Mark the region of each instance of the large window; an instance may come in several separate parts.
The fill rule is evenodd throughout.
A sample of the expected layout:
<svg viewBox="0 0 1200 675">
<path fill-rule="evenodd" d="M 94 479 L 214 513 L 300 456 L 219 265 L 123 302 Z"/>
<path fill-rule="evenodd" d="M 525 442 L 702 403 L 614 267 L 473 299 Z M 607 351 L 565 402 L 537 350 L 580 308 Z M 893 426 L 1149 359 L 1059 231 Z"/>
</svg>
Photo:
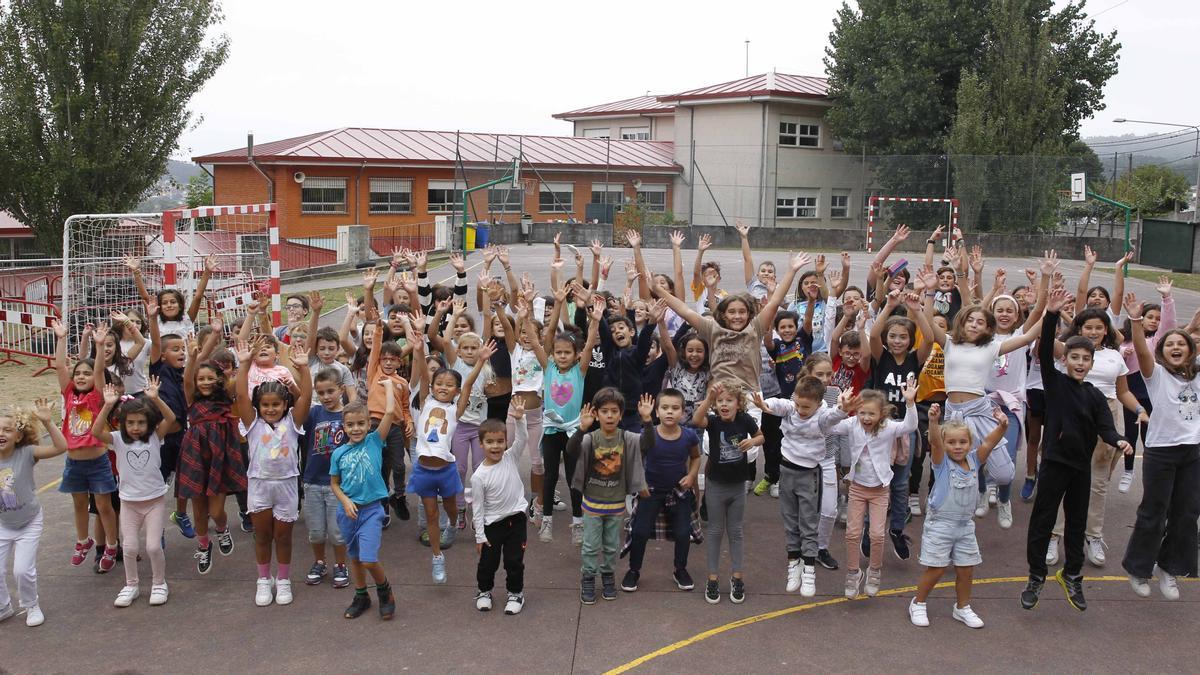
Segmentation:
<svg viewBox="0 0 1200 675">
<path fill-rule="evenodd" d="M 523 213 L 523 189 L 514 189 L 505 185 L 500 185 L 488 189 L 488 212 L 507 213 Z"/>
<path fill-rule="evenodd" d="M 412 180 L 397 178 L 371 178 L 369 182 L 370 188 L 370 199 L 369 212 L 373 214 L 400 213 L 412 213 Z"/>
<path fill-rule="evenodd" d="M 806 188 L 779 188 L 777 192 L 776 217 L 781 218 L 816 218 L 818 213 L 818 190 Z"/>
<path fill-rule="evenodd" d="M 346 186 L 347 180 L 343 178 L 307 177 L 301 185 L 301 212 L 310 214 L 327 213 L 346 213 Z"/>
<path fill-rule="evenodd" d="M 849 210 L 850 190 L 846 189 L 834 189 L 830 203 L 830 218 L 849 218 Z"/>
<path fill-rule="evenodd" d="M 541 183 L 539 194 L 539 211 L 546 213 L 568 213 L 573 211 L 573 183 L 567 182 L 552 182 L 550 183 Z"/>
<path fill-rule="evenodd" d="M 637 189 L 637 202 L 647 211 L 661 213 L 666 211 L 667 186 L 664 184 L 653 184 L 649 185 L 643 184 Z"/>
<path fill-rule="evenodd" d="M 591 203 L 598 204 L 602 204 L 619 205 L 623 204 L 625 199 L 623 185 L 611 183 L 592 183 L 591 194 Z"/>
<path fill-rule="evenodd" d="M 620 131 L 622 140 L 650 140 L 650 127 L 646 126 L 647 127 L 621 127 Z"/>
<path fill-rule="evenodd" d="M 610 138 L 610 128 L 606 127 L 604 128 L 582 129 L 582 135 L 584 138 L 605 139 Z"/>
<path fill-rule="evenodd" d="M 805 147 L 819 147 L 820 143 L 819 128 L 818 124 L 805 124 L 793 119 L 783 118 L 779 123 L 779 138 L 778 142 L 780 146 Z"/>
<path fill-rule="evenodd" d="M 462 192 L 465 188 L 465 184 L 461 181 L 445 180 L 428 180 L 428 213 L 452 213 L 461 208 L 462 200 Z"/>
</svg>

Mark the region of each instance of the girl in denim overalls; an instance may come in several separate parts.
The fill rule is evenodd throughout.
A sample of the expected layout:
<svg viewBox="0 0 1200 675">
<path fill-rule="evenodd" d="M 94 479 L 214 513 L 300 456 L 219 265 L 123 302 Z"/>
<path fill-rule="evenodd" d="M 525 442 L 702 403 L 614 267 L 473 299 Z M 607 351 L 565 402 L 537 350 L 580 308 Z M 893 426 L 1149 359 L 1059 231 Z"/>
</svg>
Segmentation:
<svg viewBox="0 0 1200 675">
<path fill-rule="evenodd" d="M 972 628 L 983 628 L 983 622 L 969 606 L 973 570 L 982 560 L 976 538 L 973 518 L 977 500 L 979 467 L 1002 439 L 1007 426 L 1007 416 L 1001 411 L 993 411 L 998 425 L 973 449 L 970 427 L 960 420 L 952 420 L 940 425 L 941 406 L 935 402 L 929 409 L 929 440 L 934 477 L 934 487 L 929 496 L 927 516 L 924 523 L 919 563 L 926 567 L 919 581 L 916 595 L 909 605 L 910 619 L 914 626 L 929 627 L 925 601 L 950 564 L 955 567 L 957 601 L 952 613 L 953 618 Z"/>
</svg>

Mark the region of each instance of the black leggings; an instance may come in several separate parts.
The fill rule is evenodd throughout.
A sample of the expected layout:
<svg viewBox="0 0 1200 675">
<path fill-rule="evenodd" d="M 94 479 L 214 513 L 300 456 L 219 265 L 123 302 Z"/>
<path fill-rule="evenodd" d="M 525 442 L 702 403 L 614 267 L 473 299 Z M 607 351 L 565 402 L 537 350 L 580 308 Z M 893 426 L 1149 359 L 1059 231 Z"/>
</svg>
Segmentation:
<svg viewBox="0 0 1200 675">
<path fill-rule="evenodd" d="M 764 436 L 763 454 L 764 458 L 764 472 L 766 480 L 770 483 L 774 484 L 778 483 L 780 475 L 780 468 L 782 436 L 781 426 L 782 418 L 768 413 L 763 413 L 762 417 L 761 430 Z"/>
<path fill-rule="evenodd" d="M 1144 451 L 1146 435 L 1148 431 L 1148 424 L 1144 423 L 1139 425 L 1137 421 L 1137 414 L 1123 407 L 1124 425 L 1126 439 L 1136 451 L 1138 441 L 1139 427 Z M 1135 454 L 1124 455 L 1124 470 L 1130 472 L 1134 470 Z M 1147 399 L 1137 398 L 1138 402 L 1146 411 L 1148 415 L 1152 412 L 1152 403 Z"/>
<path fill-rule="evenodd" d="M 576 459 L 566 452 L 569 434 L 560 431 L 553 433 L 545 433 L 542 438 L 541 450 L 545 467 L 543 482 L 542 507 L 544 516 L 551 516 L 553 512 L 554 494 L 559 476 L 560 463 L 565 469 L 566 481 L 569 487 L 576 472 Z M 570 497 L 573 517 L 582 517 L 582 493 L 574 489 L 570 489 Z M 538 451 L 535 447 L 532 452 Z"/>
</svg>

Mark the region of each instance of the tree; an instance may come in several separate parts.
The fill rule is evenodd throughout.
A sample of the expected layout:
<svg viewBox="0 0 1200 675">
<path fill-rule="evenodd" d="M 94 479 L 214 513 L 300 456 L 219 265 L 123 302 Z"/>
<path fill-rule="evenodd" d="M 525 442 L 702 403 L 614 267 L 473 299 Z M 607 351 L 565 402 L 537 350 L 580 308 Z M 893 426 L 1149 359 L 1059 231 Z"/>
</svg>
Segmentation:
<svg viewBox="0 0 1200 675">
<path fill-rule="evenodd" d="M 216 0 L 12 0 L 0 8 L 0 157 L 0 206 L 31 226 L 43 247 L 53 250 L 62 242 L 62 224 L 71 213 L 121 212 L 130 209 L 160 177 L 181 133 L 194 119 L 186 105 L 228 57 L 228 39 L 223 35 L 209 41 L 205 36 L 223 19 Z"/>
<path fill-rule="evenodd" d="M 185 189 L 186 201 L 186 207 L 190 209 L 200 206 L 214 205 L 214 196 L 213 187 L 209 176 L 205 173 L 199 173 L 191 176 Z"/>
<path fill-rule="evenodd" d="M 1189 181 L 1184 175 L 1163 166 L 1153 165 L 1146 165 L 1138 167 L 1118 179 L 1116 187 L 1117 200 L 1133 206 L 1141 216 L 1146 217 L 1174 211 L 1178 202 L 1186 205 L 1190 190 Z"/>
</svg>

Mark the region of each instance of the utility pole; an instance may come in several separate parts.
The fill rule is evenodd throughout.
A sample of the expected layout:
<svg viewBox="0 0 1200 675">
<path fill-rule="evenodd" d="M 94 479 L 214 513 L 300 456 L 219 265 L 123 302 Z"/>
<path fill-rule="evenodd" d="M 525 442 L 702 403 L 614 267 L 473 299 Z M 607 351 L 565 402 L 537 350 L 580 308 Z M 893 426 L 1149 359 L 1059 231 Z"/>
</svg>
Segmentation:
<svg viewBox="0 0 1200 675">
<path fill-rule="evenodd" d="M 749 77 L 749 50 L 750 42 L 749 40 L 745 40 L 745 77 Z"/>
</svg>

